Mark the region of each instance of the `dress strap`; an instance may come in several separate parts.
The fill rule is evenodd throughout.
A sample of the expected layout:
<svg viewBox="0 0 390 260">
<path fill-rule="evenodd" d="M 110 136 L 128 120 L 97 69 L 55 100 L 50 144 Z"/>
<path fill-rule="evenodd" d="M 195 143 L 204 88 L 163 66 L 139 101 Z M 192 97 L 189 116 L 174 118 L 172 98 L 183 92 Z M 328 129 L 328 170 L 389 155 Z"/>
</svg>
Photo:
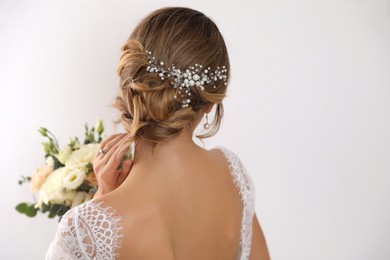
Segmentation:
<svg viewBox="0 0 390 260">
<path fill-rule="evenodd" d="M 241 249 L 239 260 L 245 260 L 249 258 L 251 246 L 252 238 L 252 227 L 253 219 L 255 212 L 255 186 L 253 181 L 239 157 L 232 151 L 222 146 L 218 146 L 214 148 L 221 150 L 225 158 L 229 165 L 234 182 L 239 191 L 243 205 L 243 212 L 241 230 L 241 237 L 240 241 Z"/>
</svg>

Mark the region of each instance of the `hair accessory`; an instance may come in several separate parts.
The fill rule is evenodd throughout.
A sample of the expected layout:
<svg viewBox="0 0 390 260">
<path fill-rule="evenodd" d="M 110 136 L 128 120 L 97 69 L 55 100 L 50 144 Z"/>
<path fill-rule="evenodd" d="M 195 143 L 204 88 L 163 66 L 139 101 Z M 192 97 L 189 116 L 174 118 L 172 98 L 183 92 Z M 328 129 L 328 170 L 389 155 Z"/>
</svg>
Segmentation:
<svg viewBox="0 0 390 260">
<path fill-rule="evenodd" d="M 147 57 L 150 65 L 146 69 L 147 71 L 152 72 L 159 73 L 161 80 L 165 80 L 167 78 L 171 78 L 171 85 L 178 90 L 178 94 L 182 95 L 182 107 L 188 107 L 190 102 L 191 91 L 191 87 L 195 86 L 199 88 L 204 92 L 204 85 L 212 84 L 214 89 L 215 87 L 216 89 L 215 82 L 219 80 L 223 80 L 225 85 L 227 85 L 227 76 L 226 74 L 227 70 L 225 66 L 220 67 L 218 66 L 214 71 L 209 67 L 203 70 L 203 66 L 199 64 L 195 64 L 194 66 L 190 66 L 184 72 L 172 65 L 171 67 L 165 68 L 163 61 L 157 62 L 155 58 L 150 51 L 146 50 Z M 176 94 L 173 98 L 177 98 Z"/>
</svg>

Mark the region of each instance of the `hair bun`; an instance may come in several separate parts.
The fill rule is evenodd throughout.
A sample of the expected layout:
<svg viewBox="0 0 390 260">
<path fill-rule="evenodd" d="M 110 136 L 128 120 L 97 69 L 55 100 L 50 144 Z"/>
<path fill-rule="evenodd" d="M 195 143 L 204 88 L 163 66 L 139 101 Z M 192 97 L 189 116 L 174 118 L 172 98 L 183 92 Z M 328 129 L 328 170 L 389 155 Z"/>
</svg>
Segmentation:
<svg viewBox="0 0 390 260">
<path fill-rule="evenodd" d="M 201 108 L 210 103 L 217 104 L 214 119 L 210 124 L 210 132 L 196 137 L 205 138 L 214 135 L 219 129 L 223 114 L 223 108 L 222 101 L 226 94 L 227 82 L 219 81 L 206 91 L 202 91 L 194 87 L 191 93 L 191 106 L 183 107 L 181 98 L 174 98 L 178 90 L 171 85 L 173 79 L 161 77 L 156 73 L 152 73 L 147 70 L 150 61 L 145 49 L 150 51 L 166 64 L 174 64 L 178 68 L 186 68 L 194 64 L 201 64 L 206 67 L 216 68 L 220 65 L 225 65 L 227 73 L 231 72 L 228 55 L 225 43 L 215 23 L 201 12 L 187 8 L 164 8 L 155 11 L 143 19 L 137 26 L 127 41 L 123 44 L 117 71 L 120 78 L 120 85 L 119 92 L 112 106 L 120 111 L 120 116 L 114 123 L 122 123 L 131 136 L 129 143 L 141 137 L 153 142 L 167 141 L 176 137 L 184 128 L 202 115 Z"/>
</svg>

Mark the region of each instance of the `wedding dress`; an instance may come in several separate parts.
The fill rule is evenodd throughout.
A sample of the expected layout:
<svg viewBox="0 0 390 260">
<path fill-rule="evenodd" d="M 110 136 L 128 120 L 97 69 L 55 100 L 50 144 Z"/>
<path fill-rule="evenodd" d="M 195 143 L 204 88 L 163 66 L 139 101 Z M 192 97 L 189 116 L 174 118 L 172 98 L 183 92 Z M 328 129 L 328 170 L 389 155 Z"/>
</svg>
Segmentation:
<svg viewBox="0 0 390 260">
<path fill-rule="evenodd" d="M 120 224 L 121 217 L 115 214 L 114 208 L 104 205 L 101 200 L 98 204 L 92 199 L 67 211 L 59 222 L 57 232 L 53 241 L 52 241 L 46 254 L 45 260 L 69 260 L 73 259 L 90 260 L 107 260 L 115 259 L 118 255 L 117 251 L 121 245 L 122 233 L 122 228 Z M 255 211 L 255 189 L 253 181 L 237 155 L 230 150 L 221 146 L 215 147 L 223 152 L 225 158 L 229 165 L 233 181 L 237 187 L 240 194 L 243 205 L 243 210 L 241 226 L 240 249 L 236 259 L 245 260 L 249 258 L 252 239 L 252 222 Z"/>
</svg>

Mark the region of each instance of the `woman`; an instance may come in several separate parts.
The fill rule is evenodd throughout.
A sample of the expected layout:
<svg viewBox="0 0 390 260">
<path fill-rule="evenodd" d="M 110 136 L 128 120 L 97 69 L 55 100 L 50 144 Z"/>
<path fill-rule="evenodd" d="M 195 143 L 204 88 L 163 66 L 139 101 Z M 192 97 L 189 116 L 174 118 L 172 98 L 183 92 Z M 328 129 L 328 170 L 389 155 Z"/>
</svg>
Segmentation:
<svg viewBox="0 0 390 260">
<path fill-rule="evenodd" d="M 222 102 L 226 94 L 230 68 L 228 54 L 223 38 L 214 22 L 202 13 L 188 8 L 164 8 L 155 11 L 141 21 L 123 46 L 118 71 L 120 78 L 120 91 L 113 105 L 120 113 L 120 119 L 114 123 L 122 123 L 128 133 L 112 135 L 102 142 L 93 163 L 100 188 L 92 199 L 68 211 L 61 220 L 56 236 L 47 253 L 46 259 L 240 259 L 269 259 L 266 243 L 256 216 L 254 199 L 255 193 L 253 182 L 239 158 L 229 149 L 220 146 L 207 151 L 193 142 L 193 132 L 205 114 L 206 122 L 203 126 L 207 132 L 197 138 L 210 137 L 218 131 L 223 114 Z M 130 145 L 134 147 L 134 159 L 122 160 Z M 208 121 L 208 114 L 216 105 L 213 123 Z"/>
</svg>

